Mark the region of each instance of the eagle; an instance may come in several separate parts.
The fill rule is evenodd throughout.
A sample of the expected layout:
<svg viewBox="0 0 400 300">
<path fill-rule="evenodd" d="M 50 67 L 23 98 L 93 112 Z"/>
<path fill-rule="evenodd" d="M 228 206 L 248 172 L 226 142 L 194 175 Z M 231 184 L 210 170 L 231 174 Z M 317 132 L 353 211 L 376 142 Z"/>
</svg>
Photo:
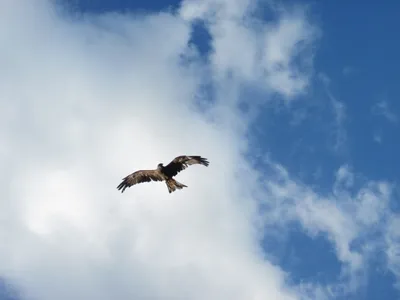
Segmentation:
<svg viewBox="0 0 400 300">
<path fill-rule="evenodd" d="M 190 165 L 199 164 L 203 165 L 207 167 L 209 163 L 207 159 L 200 156 L 193 155 L 189 156 L 185 155 L 181 155 L 183 156 L 178 156 L 172 160 L 169 164 L 165 166 L 161 163 L 158 164 L 157 169 L 149 170 L 139 170 L 123 178 L 121 183 L 116 187 L 123 193 L 126 188 L 139 183 L 154 181 L 165 181 L 168 189 L 169 193 L 173 192 L 177 189 L 181 189 L 187 186 L 172 178 Z"/>
</svg>

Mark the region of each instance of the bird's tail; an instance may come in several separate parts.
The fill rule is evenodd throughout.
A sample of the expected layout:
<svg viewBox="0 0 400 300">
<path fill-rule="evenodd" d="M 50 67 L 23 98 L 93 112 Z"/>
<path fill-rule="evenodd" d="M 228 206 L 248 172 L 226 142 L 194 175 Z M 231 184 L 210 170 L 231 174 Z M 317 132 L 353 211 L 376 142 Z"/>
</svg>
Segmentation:
<svg viewBox="0 0 400 300">
<path fill-rule="evenodd" d="M 187 187 L 187 186 L 171 178 L 170 178 L 166 180 L 166 184 L 168 188 L 169 193 L 173 192 L 177 189 L 182 189 L 183 187 Z"/>
</svg>

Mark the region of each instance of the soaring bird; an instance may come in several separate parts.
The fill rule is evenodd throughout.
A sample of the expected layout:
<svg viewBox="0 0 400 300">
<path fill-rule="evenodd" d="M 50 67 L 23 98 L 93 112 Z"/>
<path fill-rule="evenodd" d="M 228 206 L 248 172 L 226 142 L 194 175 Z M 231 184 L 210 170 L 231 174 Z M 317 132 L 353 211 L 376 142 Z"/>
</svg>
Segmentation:
<svg viewBox="0 0 400 300">
<path fill-rule="evenodd" d="M 126 188 L 139 183 L 154 181 L 165 181 L 168 189 L 169 193 L 173 192 L 177 189 L 181 189 L 187 186 L 179 182 L 172 178 L 172 177 L 176 175 L 181 171 L 185 169 L 190 165 L 197 164 L 203 165 L 207 167 L 209 163 L 207 159 L 200 156 L 190 156 L 182 155 L 184 156 L 179 156 L 172 160 L 169 164 L 165 166 L 161 163 L 158 164 L 157 169 L 151 170 L 139 170 L 129 175 L 122 179 L 123 181 L 116 187 L 123 193 Z"/>
</svg>

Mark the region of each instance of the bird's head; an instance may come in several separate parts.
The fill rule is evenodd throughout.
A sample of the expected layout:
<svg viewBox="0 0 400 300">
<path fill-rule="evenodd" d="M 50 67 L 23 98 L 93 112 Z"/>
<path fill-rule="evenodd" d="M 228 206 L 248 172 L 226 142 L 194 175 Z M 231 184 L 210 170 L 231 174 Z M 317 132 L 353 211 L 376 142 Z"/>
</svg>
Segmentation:
<svg viewBox="0 0 400 300">
<path fill-rule="evenodd" d="M 157 169 L 161 170 L 163 168 L 163 164 L 161 163 L 159 163 L 157 167 Z"/>
</svg>

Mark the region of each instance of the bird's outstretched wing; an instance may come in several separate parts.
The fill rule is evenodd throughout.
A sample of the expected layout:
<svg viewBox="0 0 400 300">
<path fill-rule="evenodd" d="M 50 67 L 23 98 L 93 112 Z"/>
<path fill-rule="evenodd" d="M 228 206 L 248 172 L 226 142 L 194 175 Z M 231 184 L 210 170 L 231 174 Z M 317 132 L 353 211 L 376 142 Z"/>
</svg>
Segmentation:
<svg viewBox="0 0 400 300">
<path fill-rule="evenodd" d="M 165 179 L 163 175 L 157 170 L 139 170 L 129 175 L 122 179 L 123 180 L 117 187 L 118 191 L 120 189 L 122 194 L 126 188 L 139 183 L 154 181 L 162 181 Z"/>
<path fill-rule="evenodd" d="M 166 166 L 164 168 L 164 173 L 169 176 L 171 176 L 171 177 L 176 175 L 181 171 L 185 169 L 190 165 L 197 164 L 201 164 L 205 166 L 206 166 L 210 165 L 207 159 L 200 156 L 178 156 L 173 160 Z"/>
</svg>

